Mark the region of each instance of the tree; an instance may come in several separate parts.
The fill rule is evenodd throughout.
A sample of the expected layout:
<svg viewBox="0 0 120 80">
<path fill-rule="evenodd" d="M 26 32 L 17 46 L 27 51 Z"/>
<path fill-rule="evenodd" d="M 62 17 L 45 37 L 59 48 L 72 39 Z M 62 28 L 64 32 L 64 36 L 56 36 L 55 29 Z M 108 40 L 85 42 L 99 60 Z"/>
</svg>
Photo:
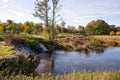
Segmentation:
<svg viewBox="0 0 120 80">
<path fill-rule="evenodd" d="M 85 35 L 85 30 L 84 26 L 79 25 L 77 30 L 78 30 L 79 33 Z"/>
<path fill-rule="evenodd" d="M 38 23 L 34 24 L 34 30 L 35 34 L 41 33 L 43 30 L 43 28 L 42 23 Z"/>
<path fill-rule="evenodd" d="M 66 21 L 62 20 L 61 24 L 62 25 L 60 26 L 64 28 L 66 23 L 64 22 Z"/>
<path fill-rule="evenodd" d="M 34 24 L 33 22 L 27 22 L 29 21 L 26 22 L 23 24 L 24 28 L 24 32 L 27 33 L 31 34 L 33 32 L 33 28 Z"/>
<path fill-rule="evenodd" d="M 2 24 L 0 22 L 0 32 L 3 32 L 4 28 Z"/>
<path fill-rule="evenodd" d="M 52 0 L 52 9 L 53 7 L 52 14 L 52 34 L 51 38 L 53 38 L 50 40 L 54 41 L 55 36 L 54 33 L 55 33 L 54 29 L 56 22 L 55 23 L 56 19 L 57 15 L 56 16 L 57 10 L 61 7 L 57 4 L 59 4 L 59 0 Z M 58 16 L 59 16 L 59 15 L 58 14 Z"/>
<path fill-rule="evenodd" d="M 49 12 L 50 8 L 48 4 L 49 2 L 49 0 L 41 0 L 43 1 L 36 0 L 35 5 L 35 13 L 33 15 L 36 17 L 38 17 L 44 22 L 45 26 L 45 31 L 46 29 L 45 33 L 46 31 L 49 36 L 48 38 L 50 41 L 51 37 L 50 39 L 50 34 L 49 21 Z"/>
<path fill-rule="evenodd" d="M 112 30 L 110 33 L 110 36 L 114 36 L 115 34 L 114 30 L 113 32 Z"/>
<path fill-rule="evenodd" d="M 48 39 L 54 41 L 54 36 L 55 38 L 54 31 L 55 33 L 54 28 L 57 21 L 56 20 L 56 18 L 60 15 L 57 15 L 58 8 L 59 9 L 60 9 L 59 5 L 57 4 L 59 4 L 59 0 L 51 0 L 52 5 L 50 4 L 50 0 L 41 0 L 43 1 L 36 0 L 35 5 L 35 13 L 33 14 L 35 17 L 39 17 L 45 24 L 45 29 L 43 30 L 47 30 L 43 32 L 47 32 L 48 36 L 49 35 Z M 52 17 L 49 16 L 52 15 Z"/>
<path fill-rule="evenodd" d="M 108 35 L 110 32 L 110 27 L 109 26 L 105 21 L 101 20 L 96 20 L 98 21 L 92 21 L 89 23 L 88 24 L 85 28 L 85 31 L 87 35 Z"/>
<path fill-rule="evenodd" d="M 116 32 L 116 35 L 119 36 L 120 36 L 120 31 Z"/>
<path fill-rule="evenodd" d="M 95 21 L 90 21 L 92 22 L 88 23 L 86 27 L 85 26 L 85 31 L 87 35 L 95 35 Z"/>
<path fill-rule="evenodd" d="M 101 20 L 97 20 L 95 24 L 95 35 L 109 35 L 110 31 L 110 27 L 109 26 L 105 21 Z"/>
</svg>

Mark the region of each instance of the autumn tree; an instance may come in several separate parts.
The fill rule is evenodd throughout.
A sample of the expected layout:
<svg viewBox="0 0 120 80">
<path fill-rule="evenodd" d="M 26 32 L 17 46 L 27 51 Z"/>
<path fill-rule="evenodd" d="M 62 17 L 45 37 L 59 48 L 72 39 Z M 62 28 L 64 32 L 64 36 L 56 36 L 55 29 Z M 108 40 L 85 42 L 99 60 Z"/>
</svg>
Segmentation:
<svg viewBox="0 0 120 80">
<path fill-rule="evenodd" d="M 120 31 L 116 32 L 116 35 L 119 36 L 120 36 Z"/>
<path fill-rule="evenodd" d="M 47 32 L 48 36 L 48 39 L 54 41 L 54 36 L 55 38 L 54 32 L 54 28 L 57 21 L 56 20 L 56 19 L 59 15 L 56 14 L 59 8 L 58 3 L 59 5 L 59 0 L 51 0 L 52 5 L 50 5 L 50 0 L 45 0 L 39 1 L 41 0 L 36 0 L 35 5 L 35 13 L 33 14 L 35 17 L 39 17 L 44 23 L 45 25 L 45 29 L 43 30 L 47 30 L 43 32 Z M 50 16 L 51 15 L 53 16 Z"/>
<path fill-rule="evenodd" d="M 0 22 L 0 33 L 2 33 L 4 29 L 2 24 Z"/>
<path fill-rule="evenodd" d="M 42 23 L 35 23 L 34 25 L 34 29 L 33 29 L 35 34 L 38 34 L 42 32 L 43 31 L 43 27 Z"/>
<path fill-rule="evenodd" d="M 30 34 L 32 33 L 33 29 L 33 27 L 34 23 L 32 22 L 27 22 L 29 21 L 25 22 L 23 25 L 24 27 L 24 32 Z"/>
<path fill-rule="evenodd" d="M 35 11 L 34 9 L 35 13 L 32 14 L 36 17 L 38 17 L 44 22 L 45 26 L 45 31 L 46 29 L 45 33 L 46 31 L 49 36 L 48 38 L 50 41 L 51 37 L 50 39 L 50 34 L 49 21 L 49 12 L 50 8 L 49 4 L 49 0 L 41 0 L 43 1 L 36 0 L 35 5 Z"/>
<path fill-rule="evenodd" d="M 114 30 L 113 32 L 112 30 L 110 33 L 110 36 L 114 36 L 115 34 Z"/>
</svg>

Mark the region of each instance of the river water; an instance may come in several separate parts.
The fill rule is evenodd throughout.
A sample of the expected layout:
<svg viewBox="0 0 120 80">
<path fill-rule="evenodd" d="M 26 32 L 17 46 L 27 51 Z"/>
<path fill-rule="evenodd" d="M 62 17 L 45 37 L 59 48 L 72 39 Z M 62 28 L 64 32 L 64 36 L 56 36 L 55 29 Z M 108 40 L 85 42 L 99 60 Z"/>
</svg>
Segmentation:
<svg viewBox="0 0 120 80">
<path fill-rule="evenodd" d="M 46 52 L 47 53 L 43 53 L 39 55 L 41 58 L 41 62 L 38 67 L 37 70 L 38 71 L 41 73 L 52 72 L 50 73 L 56 74 L 60 74 L 69 73 L 73 71 L 78 71 L 85 70 L 89 71 L 102 70 L 119 70 L 120 68 L 120 48 L 116 47 L 113 48 L 109 47 L 110 48 L 105 48 L 101 50 L 97 50 L 92 52 L 87 53 L 74 51 L 67 51 L 57 50 L 52 53 Z"/>
</svg>

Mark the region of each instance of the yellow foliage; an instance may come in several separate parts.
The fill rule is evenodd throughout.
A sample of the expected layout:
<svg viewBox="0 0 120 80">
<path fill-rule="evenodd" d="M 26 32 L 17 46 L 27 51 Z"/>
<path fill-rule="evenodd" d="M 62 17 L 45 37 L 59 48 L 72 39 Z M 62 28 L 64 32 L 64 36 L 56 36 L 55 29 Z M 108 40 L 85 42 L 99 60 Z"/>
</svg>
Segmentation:
<svg viewBox="0 0 120 80">
<path fill-rule="evenodd" d="M 120 36 L 120 31 L 116 32 L 116 35 L 119 36 Z"/>
<path fill-rule="evenodd" d="M 113 32 L 112 30 L 110 33 L 110 36 L 114 36 L 115 34 L 114 30 Z"/>
<path fill-rule="evenodd" d="M 3 31 L 3 27 L 0 23 L 0 31 Z"/>
</svg>

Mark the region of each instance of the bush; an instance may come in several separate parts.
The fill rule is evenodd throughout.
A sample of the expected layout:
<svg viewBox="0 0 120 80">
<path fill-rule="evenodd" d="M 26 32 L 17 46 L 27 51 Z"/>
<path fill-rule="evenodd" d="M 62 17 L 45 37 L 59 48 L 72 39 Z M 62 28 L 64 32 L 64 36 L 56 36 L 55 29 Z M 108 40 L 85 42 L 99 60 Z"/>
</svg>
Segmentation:
<svg viewBox="0 0 120 80">
<path fill-rule="evenodd" d="M 0 72 L 2 72 L 1 75 L 6 76 L 6 75 L 17 74 L 21 73 L 22 74 L 28 75 L 34 72 L 40 62 L 39 58 L 35 56 L 30 54 L 31 55 L 20 54 L 19 52 L 19 55 L 9 56 L 4 57 L 0 58 Z"/>
<path fill-rule="evenodd" d="M 21 35 L 20 35 L 7 35 L 4 40 L 4 43 L 5 41 L 6 45 L 9 45 L 10 47 L 10 45 L 23 44 L 25 39 L 29 37 Z"/>
<path fill-rule="evenodd" d="M 40 48 L 39 43 L 39 42 L 35 40 L 31 40 L 27 39 L 25 41 L 26 45 L 27 43 L 30 47 L 31 46 L 36 49 L 39 49 Z"/>
<path fill-rule="evenodd" d="M 116 32 L 116 35 L 119 36 L 120 36 L 120 32 Z"/>
<path fill-rule="evenodd" d="M 115 34 L 114 30 L 113 32 L 112 30 L 110 33 L 110 36 L 114 36 Z"/>
</svg>

